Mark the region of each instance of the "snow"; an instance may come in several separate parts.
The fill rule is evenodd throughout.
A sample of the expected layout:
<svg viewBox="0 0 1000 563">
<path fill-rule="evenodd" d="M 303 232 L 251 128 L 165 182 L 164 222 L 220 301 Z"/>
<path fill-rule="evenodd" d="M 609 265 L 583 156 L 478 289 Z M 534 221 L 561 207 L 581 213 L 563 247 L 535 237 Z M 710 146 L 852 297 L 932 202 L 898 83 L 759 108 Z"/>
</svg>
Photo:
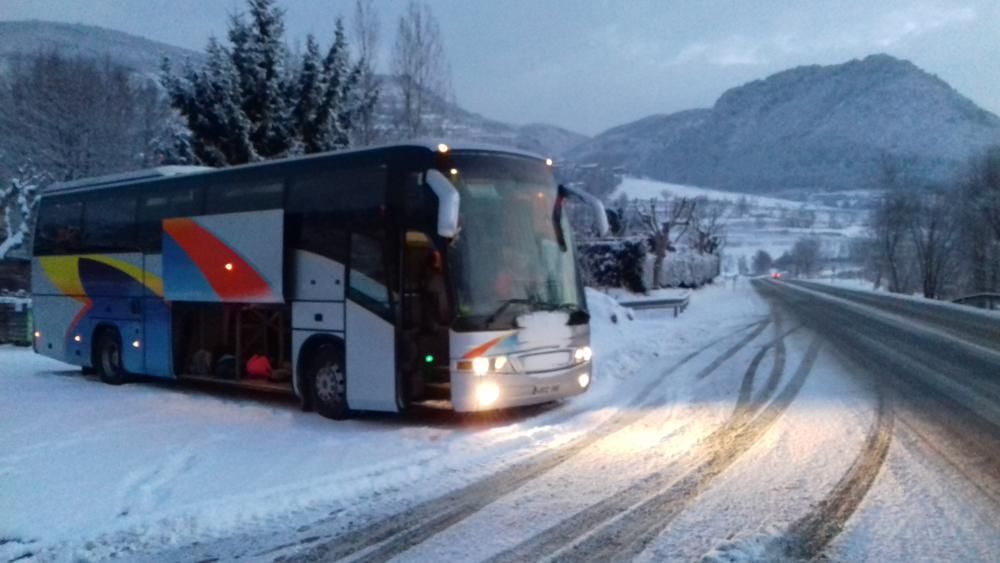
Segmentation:
<svg viewBox="0 0 1000 563">
<path fill-rule="evenodd" d="M 609 198 L 612 201 L 623 195 L 631 199 L 658 199 L 665 191 L 676 197 L 697 198 L 705 197 L 712 200 L 736 203 L 742 199 L 746 199 L 751 205 L 761 207 L 785 207 L 790 209 L 799 207 L 802 203 L 797 201 L 715 189 L 659 181 L 645 178 L 625 177 Z"/>
<path fill-rule="evenodd" d="M 315 414 L 300 412 L 292 401 L 210 392 L 205 389 L 154 383 L 108 386 L 80 375 L 78 370 L 20 348 L 0 347 L 0 376 L 5 390 L 0 401 L 0 537 L 17 539 L 0 545 L 0 559 L 35 553 L 43 560 L 67 558 L 99 559 L 138 550 L 155 550 L 234 533 L 275 522 L 308 521 L 339 507 L 363 504 L 386 491 L 397 491 L 398 497 L 441 492 L 479 478 L 538 449 L 567 440 L 614 413 L 647 378 L 643 368 L 665 339 L 673 343 L 673 356 L 697 344 L 704 333 L 715 331 L 721 311 L 694 304 L 683 317 L 694 322 L 682 324 L 666 314 L 639 321 L 607 295 L 588 290 L 596 368 L 591 392 L 543 413 L 511 415 L 508 422 L 481 425 L 456 416 L 443 421 L 368 415 L 352 421 L 334 423 Z M 734 299 L 735 293 L 711 287 L 703 293 Z M 413 486 L 434 477 L 433 492 Z M 577 415 L 558 424 L 554 421 L 569 414 Z"/>
<path fill-rule="evenodd" d="M 775 373 L 781 374 L 775 389 L 781 395 L 813 351 L 814 335 L 790 318 L 781 319 L 742 277 L 690 292 L 691 304 L 677 319 L 668 311 L 635 315 L 617 303 L 623 292 L 587 291 L 596 366 L 591 391 L 559 405 L 474 417 L 449 414 L 367 415 L 341 423 L 299 411 L 291 401 L 158 383 L 107 386 L 22 348 L 0 347 L 0 496 L 0 561 L 18 558 L 42 561 L 118 559 L 158 561 L 234 558 L 269 561 L 302 550 L 302 540 L 333 537 L 487 478 L 539 454 L 593 436 L 591 444 L 397 555 L 394 561 L 477 560 L 497 555 L 607 503 L 627 502 L 631 510 L 737 446 L 714 437 L 735 417 L 734 401 L 749 380 L 750 409 L 772 408 L 779 400 L 765 391 Z M 870 381 L 853 375 L 847 359 L 826 343 L 793 400 L 719 474 L 706 474 L 707 483 L 638 555 L 638 560 L 772 561 L 791 524 L 818 507 L 851 467 L 877 422 L 878 395 Z M 925 557 L 987 558 L 997 543 L 989 505 L 970 485 L 929 461 L 923 442 L 903 436 L 892 442 L 883 472 L 842 533 L 829 545 L 831 559 L 901 561 Z M 585 522 L 587 534 L 601 534 L 618 520 Z M 775 349 L 781 334 L 784 363 Z M 747 380 L 750 365 L 756 365 L 756 378 Z"/>
</svg>

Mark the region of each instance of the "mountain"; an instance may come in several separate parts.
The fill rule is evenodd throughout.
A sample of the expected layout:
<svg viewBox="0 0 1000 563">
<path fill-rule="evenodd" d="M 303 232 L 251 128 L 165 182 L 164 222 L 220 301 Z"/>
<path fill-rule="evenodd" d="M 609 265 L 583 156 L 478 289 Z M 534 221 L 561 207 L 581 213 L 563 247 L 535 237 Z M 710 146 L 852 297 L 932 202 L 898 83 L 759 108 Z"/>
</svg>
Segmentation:
<svg viewBox="0 0 1000 563">
<path fill-rule="evenodd" d="M 188 58 L 197 64 L 206 60 L 202 53 L 158 42 L 119 31 L 86 25 L 32 20 L 28 21 L 0 21 L 0 69 L 15 57 L 40 51 L 57 50 L 68 55 L 98 58 L 108 57 L 115 62 L 145 74 L 158 74 L 163 57 L 168 57 L 178 65 Z"/>
<path fill-rule="evenodd" d="M 1000 118 L 974 104 L 942 80 L 905 61 L 886 55 L 875 55 L 837 65 L 796 67 L 724 92 L 712 108 L 653 116 L 608 130 L 568 152 L 570 160 L 625 168 L 627 172 L 669 182 L 751 192 L 877 188 L 884 161 L 900 162 L 911 175 L 932 183 L 951 180 L 961 169 L 966 159 L 989 145 L 1000 143 Z"/>
<path fill-rule="evenodd" d="M 16 56 L 47 50 L 58 50 L 67 54 L 98 58 L 108 57 L 112 60 L 148 76 L 158 76 L 162 59 L 167 56 L 179 67 L 186 59 L 200 65 L 206 58 L 203 53 L 161 43 L 118 31 L 94 26 L 40 21 L 0 21 L 0 71 Z M 557 158 L 561 157 L 571 148 L 588 139 L 586 136 L 548 124 L 532 124 L 519 126 L 496 121 L 468 111 L 454 103 L 448 102 L 439 114 L 428 116 L 444 136 L 455 139 L 510 146 Z M 389 124 L 393 122 L 393 106 L 397 103 L 394 90 L 387 82 L 390 77 L 383 77 L 384 83 L 378 111 L 380 123 Z"/>
</svg>

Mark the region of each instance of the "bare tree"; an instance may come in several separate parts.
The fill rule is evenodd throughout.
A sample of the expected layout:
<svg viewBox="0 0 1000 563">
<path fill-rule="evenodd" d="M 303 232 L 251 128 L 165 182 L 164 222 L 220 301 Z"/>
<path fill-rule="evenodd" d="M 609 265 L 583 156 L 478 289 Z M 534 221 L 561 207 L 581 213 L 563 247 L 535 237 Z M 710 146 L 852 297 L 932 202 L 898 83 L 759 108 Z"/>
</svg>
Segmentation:
<svg viewBox="0 0 1000 563">
<path fill-rule="evenodd" d="M 25 245 L 31 235 L 36 214 L 34 212 L 38 201 L 39 189 L 47 180 L 46 176 L 27 166 L 22 166 L 9 184 L 0 189 L 0 209 L 3 221 L 3 238 L 0 242 L 0 260 L 4 259 L 13 251 Z"/>
<path fill-rule="evenodd" d="M 881 269 L 885 274 L 889 292 L 900 293 L 908 291 L 911 285 L 909 261 L 911 250 L 909 231 L 913 213 L 913 197 L 906 189 L 913 189 L 912 182 L 906 178 L 906 166 L 895 160 L 884 158 L 881 167 L 881 183 L 885 192 L 872 213 L 871 224 L 876 245 L 876 250 Z"/>
<path fill-rule="evenodd" d="M 958 232 L 958 226 L 952 204 L 953 197 L 940 189 L 930 189 L 916 197 L 912 198 L 909 228 L 924 296 L 928 298 L 937 298 L 941 292 L 944 276 L 954 263 L 955 244 Z"/>
<path fill-rule="evenodd" d="M 774 261 L 771 255 L 763 249 L 759 249 L 753 256 L 751 266 L 752 272 L 756 275 L 763 275 L 769 272 L 773 265 Z"/>
<path fill-rule="evenodd" d="M 971 292 L 995 291 L 1000 289 L 1000 147 L 994 147 L 971 160 L 968 172 L 962 186 L 960 247 L 966 276 L 964 287 Z"/>
<path fill-rule="evenodd" d="M 822 249 L 820 241 L 816 238 L 812 237 L 804 237 L 797 240 L 793 246 L 790 255 L 791 264 L 793 268 L 793 274 L 798 277 L 799 276 L 809 277 L 814 275 L 818 270 L 822 257 Z"/>
<path fill-rule="evenodd" d="M 661 200 L 652 199 L 647 202 L 636 202 L 636 212 L 650 239 L 652 252 L 654 256 L 653 275 L 653 288 L 662 286 L 661 274 L 663 262 L 668 252 L 674 250 L 676 242 L 685 235 L 691 223 L 691 219 L 696 207 L 695 200 L 688 198 L 673 198 L 664 193 Z M 674 229 L 680 227 L 679 231 Z"/>
<path fill-rule="evenodd" d="M 723 220 L 729 207 L 726 201 L 717 201 L 711 202 L 701 197 L 696 206 L 692 211 L 690 218 L 691 229 L 694 236 L 693 245 L 695 250 L 701 254 L 718 254 L 725 241 L 725 225 Z"/>
<path fill-rule="evenodd" d="M 169 115 L 165 100 L 156 89 L 127 69 L 108 60 L 97 61 L 80 57 L 70 58 L 53 51 L 16 58 L 0 80 L 0 152 L 4 160 L 3 165 L 9 172 L 28 162 L 58 181 L 132 169 L 155 162 L 159 137 L 166 132 L 165 117 Z"/>
<path fill-rule="evenodd" d="M 437 113 L 439 118 L 450 96 L 450 72 L 445 56 L 439 26 L 429 6 L 425 3 L 411 0 L 404 15 L 399 19 L 392 59 L 392 70 L 400 98 L 397 105 L 396 128 L 400 135 L 414 137 L 435 133 L 429 114 Z"/>
<path fill-rule="evenodd" d="M 356 0 L 352 23 L 352 30 L 360 59 L 361 73 L 358 88 L 359 94 L 363 99 L 371 103 L 361 103 L 353 133 L 355 145 L 366 146 L 376 143 L 378 139 L 378 133 L 374 100 L 378 98 L 381 87 L 381 80 L 377 74 L 378 54 L 380 42 L 380 19 L 373 0 Z"/>
</svg>

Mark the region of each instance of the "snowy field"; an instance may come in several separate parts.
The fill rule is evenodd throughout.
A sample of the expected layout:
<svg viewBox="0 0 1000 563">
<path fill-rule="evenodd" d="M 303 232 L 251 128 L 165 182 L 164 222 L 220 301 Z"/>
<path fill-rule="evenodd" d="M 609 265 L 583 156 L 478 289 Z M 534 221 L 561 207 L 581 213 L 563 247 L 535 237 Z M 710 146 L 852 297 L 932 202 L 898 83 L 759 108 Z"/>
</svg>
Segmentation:
<svg viewBox="0 0 1000 563">
<path fill-rule="evenodd" d="M 590 393 L 560 404 L 484 416 L 437 415 L 371 416 L 338 423 L 298 410 L 293 402 L 147 382 L 111 387 L 20 348 L 0 348 L 0 507 L 0 561 L 93 561 L 111 558 L 152 562 L 205 560 L 322 561 L 356 557 L 367 560 L 536 560 L 553 555 L 573 560 L 643 560 L 769 561 L 793 553 L 789 548 L 821 537 L 829 558 L 848 561 L 988 560 L 1000 550 L 1000 521 L 989 499 L 996 482 L 968 480 L 976 466 L 943 464 L 929 445 L 947 449 L 947 441 L 926 442 L 927 420 L 903 410 L 893 413 L 880 387 L 859 373 L 856 364 L 742 279 L 694 291 L 690 308 L 676 320 L 669 312 L 630 315 L 602 293 L 587 292 L 593 318 L 596 377 Z M 815 521 L 835 526 L 835 535 L 808 526 Z"/>
<path fill-rule="evenodd" d="M 726 227 L 723 251 L 725 271 L 735 271 L 737 262 L 742 258 L 749 263 L 756 251 L 763 250 L 776 259 L 792 248 L 796 241 L 803 237 L 815 237 L 820 240 L 825 255 L 831 258 L 848 258 L 851 239 L 867 235 L 867 210 L 860 208 L 846 208 L 765 196 L 732 192 L 626 176 L 608 199 L 612 201 L 621 196 L 641 200 L 658 199 L 665 193 L 673 197 L 702 198 L 715 202 L 727 202 L 730 208 L 722 220 Z M 857 194 L 845 196 L 837 201 L 849 205 L 858 205 Z M 812 224 L 796 223 L 804 214 L 812 218 Z M 746 207 L 740 212 L 736 211 L 742 201 Z"/>
</svg>

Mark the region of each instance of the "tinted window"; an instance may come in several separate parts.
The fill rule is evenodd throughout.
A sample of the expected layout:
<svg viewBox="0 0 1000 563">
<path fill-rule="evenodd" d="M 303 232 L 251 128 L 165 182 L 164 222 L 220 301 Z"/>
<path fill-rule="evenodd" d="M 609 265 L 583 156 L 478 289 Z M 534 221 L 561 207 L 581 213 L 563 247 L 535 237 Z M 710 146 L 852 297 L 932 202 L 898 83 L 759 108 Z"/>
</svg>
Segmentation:
<svg viewBox="0 0 1000 563">
<path fill-rule="evenodd" d="M 161 248 L 162 242 L 161 224 L 163 219 L 177 217 L 186 217 L 202 215 L 201 196 L 201 190 L 192 187 L 166 188 L 145 195 L 140 199 L 138 213 L 138 229 L 137 238 L 142 249 L 147 252 L 157 252 Z"/>
<path fill-rule="evenodd" d="M 206 214 L 215 214 L 272 209 L 278 209 L 283 207 L 283 183 L 279 180 L 268 180 L 257 182 L 239 182 L 209 186 L 207 193 Z"/>
<path fill-rule="evenodd" d="M 385 167 L 330 170 L 301 174 L 291 181 L 288 205 L 289 211 L 339 211 L 352 212 L 377 209 L 385 203 L 387 172 Z"/>
<path fill-rule="evenodd" d="M 65 254 L 79 253 L 81 247 L 81 227 L 83 206 L 82 202 L 52 202 L 48 200 L 43 200 L 36 232 L 35 253 L 40 255 Z"/>
<path fill-rule="evenodd" d="M 318 212 L 320 213 L 306 213 L 299 216 L 297 231 L 294 241 L 295 248 L 311 252 L 337 261 L 345 265 L 347 261 L 348 237 L 346 230 L 338 226 L 337 218 L 331 213 Z"/>
<path fill-rule="evenodd" d="M 351 238 L 351 257 L 349 285 L 351 298 L 360 303 L 377 311 L 388 311 L 389 304 L 383 256 L 382 241 L 367 235 L 354 233 Z"/>
<path fill-rule="evenodd" d="M 135 198 L 122 195 L 85 201 L 84 206 L 83 237 L 83 247 L 85 252 L 124 252 L 135 251 L 137 247 L 135 236 L 135 216 L 136 202 Z"/>
</svg>

